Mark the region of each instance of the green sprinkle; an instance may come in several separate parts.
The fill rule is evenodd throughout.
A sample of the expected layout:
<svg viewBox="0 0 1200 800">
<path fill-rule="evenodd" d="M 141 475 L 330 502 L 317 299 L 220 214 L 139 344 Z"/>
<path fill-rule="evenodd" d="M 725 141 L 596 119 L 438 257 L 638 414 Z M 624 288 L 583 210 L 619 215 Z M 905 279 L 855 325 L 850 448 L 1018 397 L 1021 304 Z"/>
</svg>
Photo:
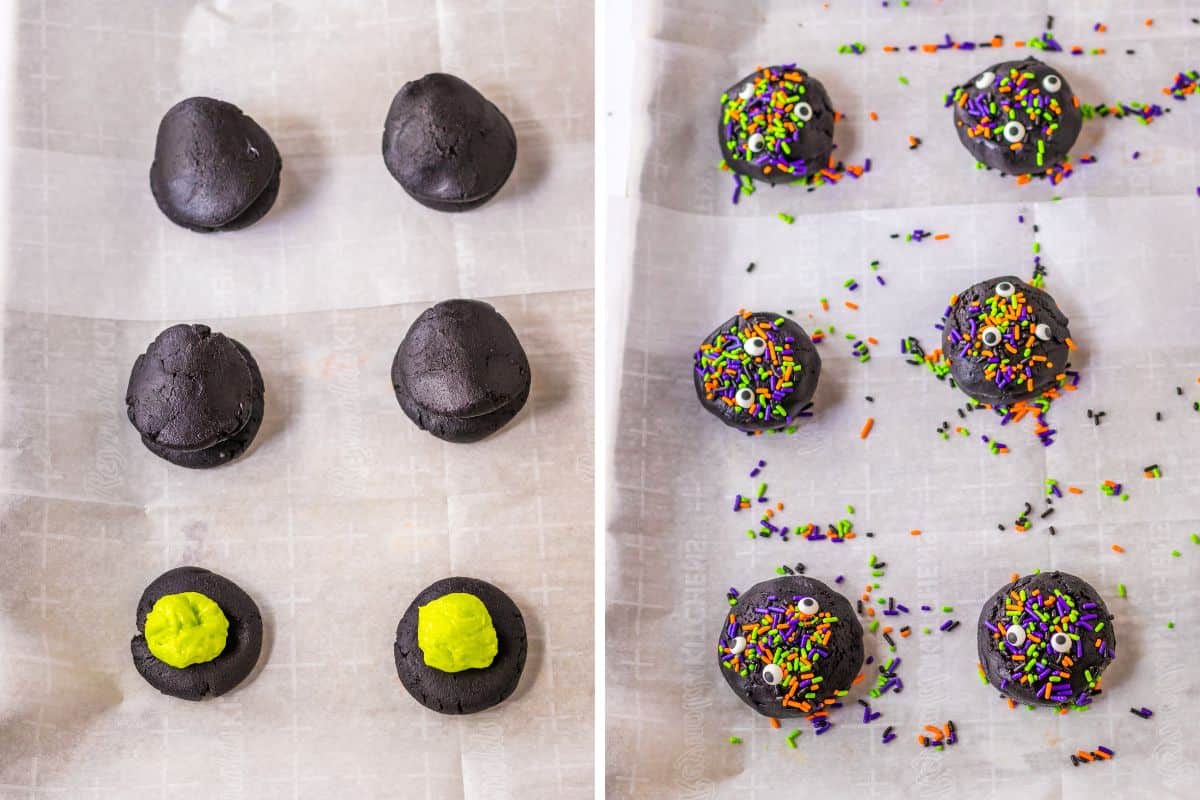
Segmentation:
<svg viewBox="0 0 1200 800">
<path fill-rule="evenodd" d="M 730 736 L 729 739 L 729 743 L 734 745 L 738 745 L 742 743 L 742 738 L 735 736 Z"/>
<path fill-rule="evenodd" d="M 1196 533 L 1192 533 L 1190 537 L 1193 544 L 1200 545 L 1200 534 Z"/>
<path fill-rule="evenodd" d="M 792 225 L 795 221 L 795 216 L 782 212 L 778 213 L 778 218 L 787 224 Z"/>
<path fill-rule="evenodd" d="M 787 741 L 789 746 L 794 749 L 797 747 L 795 740 L 801 735 L 802 731 L 800 729 L 796 729 L 787 735 Z"/>
<path fill-rule="evenodd" d="M 952 613 L 954 609 L 953 608 L 952 606 L 946 605 L 942 607 L 942 612 L 945 613 Z"/>
<path fill-rule="evenodd" d="M 899 81 L 902 85 L 909 85 L 909 81 L 905 76 L 901 75 L 897 77 Z"/>
<path fill-rule="evenodd" d="M 847 513 L 852 515 L 855 513 L 855 509 L 853 505 L 847 505 L 846 508 Z"/>
<path fill-rule="evenodd" d="M 1171 552 L 1171 556 L 1174 557 L 1180 557 L 1182 553 L 1178 550 L 1172 550 Z"/>
<path fill-rule="evenodd" d="M 1173 629 L 1175 625 L 1173 621 L 1168 621 L 1168 622 L 1166 626 L 1168 629 Z"/>
<path fill-rule="evenodd" d="M 1122 583 L 1118 583 L 1117 588 L 1118 596 L 1124 599 L 1127 595 L 1126 585 Z"/>
</svg>

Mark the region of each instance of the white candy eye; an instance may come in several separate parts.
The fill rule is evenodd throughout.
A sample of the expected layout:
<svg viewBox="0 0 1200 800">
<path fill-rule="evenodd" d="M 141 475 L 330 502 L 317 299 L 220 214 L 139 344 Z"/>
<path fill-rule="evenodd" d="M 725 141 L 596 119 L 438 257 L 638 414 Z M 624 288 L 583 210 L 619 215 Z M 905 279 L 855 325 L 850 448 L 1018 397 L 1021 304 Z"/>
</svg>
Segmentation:
<svg viewBox="0 0 1200 800">
<path fill-rule="evenodd" d="M 754 85 L 748 82 L 742 86 L 737 96 L 742 100 L 747 100 L 754 94 Z"/>
<path fill-rule="evenodd" d="M 752 337 L 744 342 L 743 347 L 744 351 L 751 356 L 757 357 L 763 354 L 766 350 L 766 341 L 760 337 Z"/>
<path fill-rule="evenodd" d="M 796 119 L 800 121 L 809 121 L 813 116 L 813 111 L 811 106 L 805 102 L 798 102 L 793 109 L 793 113 Z"/>
<path fill-rule="evenodd" d="M 1068 635 L 1062 632 L 1056 632 L 1051 638 L 1050 645 L 1053 650 L 1058 653 L 1066 653 L 1071 649 L 1072 641 Z"/>
<path fill-rule="evenodd" d="M 743 388 L 738 390 L 735 396 L 735 401 L 738 406 L 745 409 L 750 408 L 754 403 L 754 392 L 749 388 Z"/>
<path fill-rule="evenodd" d="M 1026 129 L 1020 122 L 1014 120 L 1005 124 L 1002 132 L 1003 136 L 1008 142 L 1015 143 L 1022 141 L 1025 137 Z"/>
<path fill-rule="evenodd" d="M 1062 81 L 1060 77 L 1052 73 L 1046 75 L 1042 81 L 1042 87 L 1048 92 L 1058 92 L 1062 87 Z"/>
<path fill-rule="evenodd" d="M 982 341 L 986 346 L 993 347 L 999 344 L 1002 340 L 1002 336 L 1000 332 L 996 327 L 990 326 L 984 328 L 981 334 Z"/>
<path fill-rule="evenodd" d="M 990 71 L 985 71 L 976 79 L 975 84 L 976 88 L 985 89 L 991 86 L 994 81 L 995 77 L 994 73 Z"/>
<path fill-rule="evenodd" d="M 736 655 L 741 654 L 746 648 L 747 643 L 745 637 L 737 636 L 729 647 L 730 653 Z"/>
<path fill-rule="evenodd" d="M 803 613 L 807 615 L 812 615 L 817 613 L 821 610 L 818 601 L 812 597 L 802 597 L 798 603 L 798 609 Z"/>
<path fill-rule="evenodd" d="M 769 685 L 775 686 L 781 683 L 783 679 L 783 669 L 776 664 L 768 664 L 763 669 L 762 673 L 764 681 Z"/>
<path fill-rule="evenodd" d="M 1005 638 L 1007 643 L 1015 647 L 1020 647 L 1026 642 L 1026 633 L 1022 627 L 1018 624 L 1012 624 L 1007 629 L 1005 633 Z"/>
<path fill-rule="evenodd" d="M 1034 332 L 1037 338 L 1042 341 L 1049 341 L 1051 338 L 1051 328 L 1045 323 L 1040 323 L 1036 325 Z"/>
<path fill-rule="evenodd" d="M 764 136 L 760 133 L 754 133 L 749 138 L 747 142 L 747 147 L 751 153 L 759 153 L 763 151 L 766 145 Z"/>
<path fill-rule="evenodd" d="M 994 290 L 996 294 L 1002 297 L 1009 297 L 1016 293 L 1015 285 L 1007 281 L 1001 281 L 995 285 Z"/>
</svg>

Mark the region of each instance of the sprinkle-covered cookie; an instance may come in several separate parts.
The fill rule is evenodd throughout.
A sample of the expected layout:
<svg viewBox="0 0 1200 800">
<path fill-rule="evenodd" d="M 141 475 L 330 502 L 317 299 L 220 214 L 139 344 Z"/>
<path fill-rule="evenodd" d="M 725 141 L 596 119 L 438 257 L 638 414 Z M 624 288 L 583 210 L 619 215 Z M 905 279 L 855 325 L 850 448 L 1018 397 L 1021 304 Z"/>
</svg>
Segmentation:
<svg viewBox="0 0 1200 800">
<path fill-rule="evenodd" d="M 1056 571 L 1023 576 L 1001 588 L 984 605 L 979 618 L 977 639 L 980 666 L 987 681 L 1009 699 L 1026 704 L 1061 706 L 1087 706 L 1099 691 L 1101 675 L 1115 657 L 1116 640 L 1112 620 L 1103 600 L 1092 586 L 1076 576 Z"/>
<path fill-rule="evenodd" d="M 694 355 L 694 383 L 701 405 L 728 425 L 747 432 L 781 429 L 791 425 L 811 400 L 818 384 L 821 362 L 815 347 L 806 332 L 794 321 L 774 313 L 741 311 L 707 336 Z"/>
<path fill-rule="evenodd" d="M 946 104 L 952 107 L 955 126 L 961 142 L 978 162 L 1009 175 L 1040 175 L 1064 163 L 1081 130 L 1082 116 L 1078 99 L 1063 76 L 1056 70 L 1033 57 L 993 65 L 946 95 Z"/>
<path fill-rule="evenodd" d="M 719 120 L 719 141 L 724 165 L 739 175 L 773 184 L 795 182 L 812 176 L 827 166 L 833 149 L 834 113 L 828 94 L 820 82 L 792 64 L 761 68 L 736 83 L 721 96 L 721 112 Z"/>
<path fill-rule="evenodd" d="M 950 298 L 941 323 L 943 351 L 950 363 L 951 374 L 962 390 L 979 402 L 990 405 L 1006 405 L 1035 397 L 1059 383 L 1064 378 L 1069 351 L 1073 348 L 1067 319 L 1049 294 L 1013 276 L 1003 276 L 983 281 Z"/>
<path fill-rule="evenodd" d="M 845 696 L 861 669 L 864 657 L 863 629 L 847 599 L 818 580 L 801 576 L 786 576 L 756 584 L 744 593 L 730 592 L 732 606 L 723 623 L 717 644 L 718 665 L 732 691 L 760 714 L 777 718 L 809 715 L 833 705 Z"/>
</svg>

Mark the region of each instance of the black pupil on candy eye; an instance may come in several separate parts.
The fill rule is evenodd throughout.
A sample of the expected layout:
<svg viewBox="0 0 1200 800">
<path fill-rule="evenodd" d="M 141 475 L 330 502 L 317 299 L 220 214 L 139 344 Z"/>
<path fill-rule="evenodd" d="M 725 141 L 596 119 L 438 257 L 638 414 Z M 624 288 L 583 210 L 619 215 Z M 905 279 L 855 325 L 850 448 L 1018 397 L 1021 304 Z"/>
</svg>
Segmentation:
<svg viewBox="0 0 1200 800">
<path fill-rule="evenodd" d="M 1019 639 L 1018 634 L 1014 631 L 1009 631 L 1007 635 L 1007 639 L 1010 644 L 1016 645 Z"/>
</svg>

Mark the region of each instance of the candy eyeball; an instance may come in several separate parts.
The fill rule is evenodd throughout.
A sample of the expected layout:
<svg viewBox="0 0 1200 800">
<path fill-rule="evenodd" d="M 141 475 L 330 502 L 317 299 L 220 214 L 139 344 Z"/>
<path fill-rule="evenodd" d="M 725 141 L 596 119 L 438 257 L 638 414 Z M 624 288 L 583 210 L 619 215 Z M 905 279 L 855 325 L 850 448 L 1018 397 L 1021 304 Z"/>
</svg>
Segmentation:
<svg viewBox="0 0 1200 800">
<path fill-rule="evenodd" d="M 1040 323 L 1035 326 L 1034 333 L 1036 338 L 1042 341 L 1050 341 L 1052 333 L 1049 325 L 1045 323 Z"/>
<path fill-rule="evenodd" d="M 1062 79 L 1057 75 L 1052 73 L 1046 75 L 1042 81 L 1042 87 L 1048 92 L 1058 92 L 1062 87 Z"/>
<path fill-rule="evenodd" d="M 984 328 L 981 334 L 981 339 L 984 344 L 989 347 L 993 347 L 999 344 L 1002 340 L 1002 336 L 998 328 L 991 326 Z"/>
<path fill-rule="evenodd" d="M 750 99 L 754 92 L 754 87 L 752 83 L 746 82 L 741 88 L 737 96 L 744 101 Z"/>
<path fill-rule="evenodd" d="M 990 71 L 986 71 L 979 75 L 975 82 L 976 89 L 985 89 L 989 87 L 993 84 L 996 75 Z"/>
<path fill-rule="evenodd" d="M 747 141 L 747 148 L 752 153 L 760 153 L 766 148 L 765 137 L 760 133 L 755 133 L 751 135 Z"/>
<path fill-rule="evenodd" d="M 744 351 L 749 355 L 755 357 L 763 355 L 767 349 L 765 340 L 760 337 L 751 337 L 744 342 L 743 347 Z"/>
<path fill-rule="evenodd" d="M 798 602 L 797 606 L 800 612 L 807 615 L 814 615 L 820 611 L 820 607 L 818 601 L 812 597 L 803 597 Z"/>
<path fill-rule="evenodd" d="M 1006 629 L 1005 638 L 1008 644 L 1014 647 L 1021 647 L 1025 642 L 1027 637 L 1024 629 L 1018 624 L 1012 624 Z"/>
<path fill-rule="evenodd" d="M 1001 281 L 995 285 L 994 290 L 997 295 L 1003 297 L 1011 297 L 1016 291 L 1014 284 L 1008 281 Z"/>
<path fill-rule="evenodd" d="M 807 121 L 813 118 L 813 108 L 807 102 L 798 102 L 793 109 L 793 113 L 796 119 L 800 121 Z"/>
<path fill-rule="evenodd" d="M 774 686 L 780 684 L 783 679 L 783 669 L 776 664 L 769 664 L 763 667 L 762 673 L 763 679 L 768 685 Z"/>
<path fill-rule="evenodd" d="M 1072 640 L 1066 633 L 1060 632 L 1055 632 L 1050 639 L 1050 645 L 1053 650 L 1058 653 L 1067 653 L 1071 648 L 1072 644 Z"/>
<path fill-rule="evenodd" d="M 736 655 L 740 654 L 745 651 L 747 644 L 745 637 L 741 636 L 737 636 L 729 646 L 729 650 L 731 654 Z"/>
<path fill-rule="evenodd" d="M 1023 124 L 1013 119 L 1004 125 L 1002 133 L 1005 140 L 1011 143 L 1021 142 L 1025 138 L 1026 130 Z"/>
<path fill-rule="evenodd" d="M 754 393 L 752 389 L 748 388 L 740 388 L 735 395 L 735 401 L 738 406 L 744 409 L 750 408 L 754 403 Z"/>
</svg>

